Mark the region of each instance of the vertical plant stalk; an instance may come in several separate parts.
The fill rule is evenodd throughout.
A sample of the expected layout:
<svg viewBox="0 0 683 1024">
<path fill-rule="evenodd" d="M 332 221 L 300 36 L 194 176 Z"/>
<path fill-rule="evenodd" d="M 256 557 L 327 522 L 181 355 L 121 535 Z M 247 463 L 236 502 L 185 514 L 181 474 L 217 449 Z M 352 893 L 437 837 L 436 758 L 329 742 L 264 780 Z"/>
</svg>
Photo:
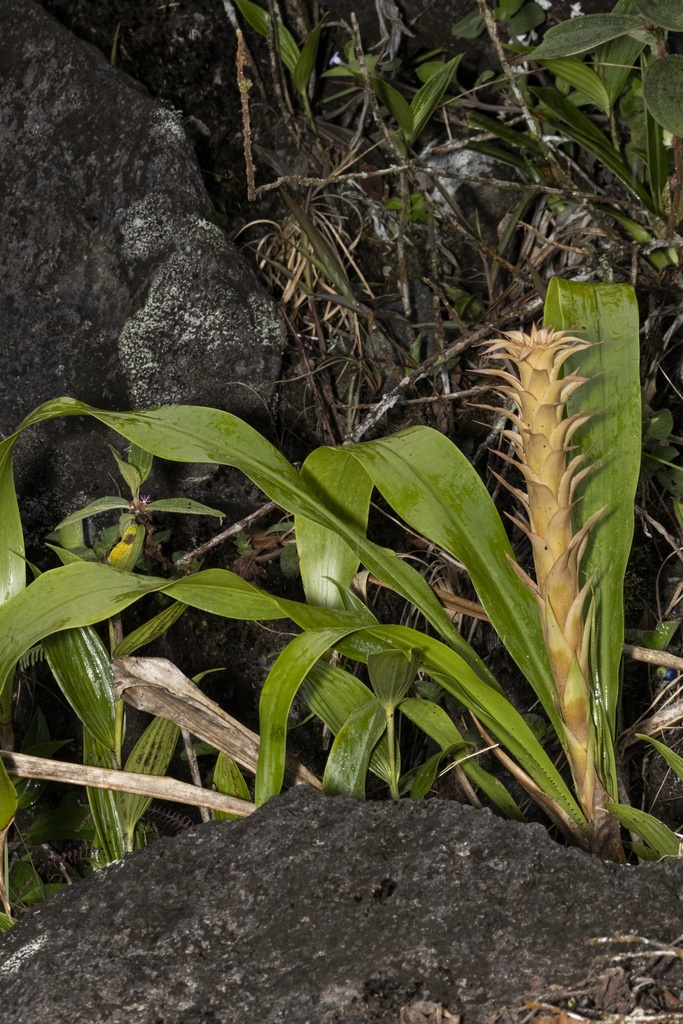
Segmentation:
<svg viewBox="0 0 683 1024">
<path fill-rule="evenodd" d="M 589 470 L 580 468 L 583 454 L 572 456 L 571 438 L 590 417 L 589 413 L 566 416 L 566 402 L 586 380 L 574 372 L 561 377 L 564 361 L 591 344 L 567 333 L 532 327 L 530 335 L 515 330 L 492 342 L 485 352 L 490 358 L 510 361 L 515 372 L 497 368 L 490 372 L 504 383 L 499 390 L 513 401 L 517 411 L 507 414 L 516 428 L 503 431 L 515 454 L 500 456 L 522 472 L 526 489 L 517 488 L 498 477 L 522 504 L 527 521 L 514 520 L 531 541 L 536 582 L 516 565 L 515 569 L 537 598 L 541 621 L 555 686 L 555 705 L 564 727 L 563 742 L 579 800 L 589 822 L 596 831 L 596 853 L 605 800 L 609 799 L 597 776 L 595 764 L 595 735 L 591 709 L 589 649 L 594 602 L 586 606 L 592 579 L 581 585 L 579 571 L 590 528 L 601 514 L 598 510 L 576 534 L 573 530 L 572 515 L 576 486 Z"/>
</svg>

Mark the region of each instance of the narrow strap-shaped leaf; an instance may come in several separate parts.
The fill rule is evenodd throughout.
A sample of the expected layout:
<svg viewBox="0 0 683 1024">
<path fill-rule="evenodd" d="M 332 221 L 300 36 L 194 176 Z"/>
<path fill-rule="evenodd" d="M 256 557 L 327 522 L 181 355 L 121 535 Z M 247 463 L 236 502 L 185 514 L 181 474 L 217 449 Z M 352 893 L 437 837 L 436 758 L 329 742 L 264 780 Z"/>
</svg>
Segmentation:
<svg viewBox="0 0 683 1024">
<path fill-rule="evenodd" d="M 468 756 L 471 752 L 457 728 L 444 709 L 431 701 L 415 698 L 407 698 L 400 705 L 399 710 L 442 747 L 442 751 L 451 750 L 455 759 L 466 758 L 460 762 L 460 766 L 469 779 L 477 786 L 506 817 L 512 820 L 525 821 L 526 819 L 516 802 L 500 780 L 482 768 L 475 757 Z"/>
<path fill-rule="evenodd" d="M 657 818 L 637 808 L 614 803 L 607 803 L 605 807 L 624 827 L 637 833 L 648 845 L 654 852 L 658 858 L 667 857 L 679 858 L 680 842 L 677 836 L 662 822 Z"/>
<path fill-rule="evenodd" d="M 109 655 L 95 630 L 90 625 L 60 631 L 44 637 L 43 646 L 50 669 L 65 697 L 83 724 L 104 747 L 112 751 L 116 750 L 116 719 L 112 672 Z"/>
<path fill-rule="evenodd" d="M 167 719 L 157 717 L 153 719 L 133 748 L 125 764 L 125 771 L 148 775 L 165 775 L 176 747 L 180 733 L 180 727 Z M 121 793 L 119 797 L 119 807 L 126 845 L 129 850 L 134 848 L 135 829 L 139 820 L 151 802 L 151 797 L 135 794 Z"/>
<path fill-rule="evenodd" d="M 600 508 L 605 510 L 591 532 L 582 566 L 587 578 L 592 576 L 595 607 L 596 688 L 599 696 L 593 709 L 598 741 L 598 763 L 605 786 L 613 797 L 617 792 L 614 743 L 620 686 L 619 675 L 624 624 L 623 605 L 623 582 L 633 536 L 635 495 L 640 468 L 642 409 L 639 376 L 638 306 L 632 287 L 624 285 L 590 285 L 553 278 L 550 283 L 545 308 L 545 322 L 555 328 L 577 331 L 596 344 L 569 359 L 566 371 L 577 370 L 589 380 L 569 399 L 568 414 L 595 409 L 595 415 L 571 438 L 592 468 L 578 487 L 575 509 L 576 529 L 580 529 Z"/>
<path fill-rule="evenodd" d="M 260 744 L 256 778 L 255 802 L 258 807 L 280 791 L 284 776 L 288 716 L 292 702 L 304 678 L 319 659 L 341 639 L 351 631 L 349 626 L 334 629 L 310 630 L 295 637 L 279 655 L 269 673 L 264 685 L 259 704 L 260 732 Z"/>
<path fill-rule="evenodd" d="M 367 773 L 372 752 L 386 728 L 386 719 L 384 711 L 378 701 L 373 698 L 352 713 L 342 727 L 336 737 L 327 760 L 323 781 L 323 791 L 328 795 L 342 795 L 358 799 L 364 799 Z"/>
<path fill-rule="evenodd" d="M 551 674 L 545 650 L 536 600 L 511 567 L 514 556 L 498 512 L 482 481 L 465 456 L 445 436 L 428 427 L 414 427 L 390 437 L 357 445 L 348 449 L 361 463 L 379 490 L 399 515 L 415 529 L 466 565 L 481 602 L 505 645 L 534 688 L 548 715 L 555 720 Z"/>
</svg>

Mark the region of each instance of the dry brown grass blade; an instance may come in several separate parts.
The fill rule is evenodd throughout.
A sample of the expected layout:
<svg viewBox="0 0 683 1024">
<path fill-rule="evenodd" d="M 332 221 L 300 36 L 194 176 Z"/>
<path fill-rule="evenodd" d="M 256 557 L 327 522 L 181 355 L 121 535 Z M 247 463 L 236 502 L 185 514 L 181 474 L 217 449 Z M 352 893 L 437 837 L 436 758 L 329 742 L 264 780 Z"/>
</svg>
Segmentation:
<svg viewBox="0 0 683 1024">
<path fill-rule="evenodd" d="M 84 786 L 125 792 L 188 805 L 202 806 L 244 817 L 255 811 L 255 804 L 210 790 L 204 789 L 163 776 L 154 776 L 84 765 L 73 764 L 0 750 L 0 756 L 8 773 L 21 777 L 47 780 Z"/>
<path fill-rule="evenodd" d="M 169 719 L 232 758 L 243 767 L 255 773 L 258 759 L 259 737 L 229 715 L 202 693 L 200 689 L 171 662 L 162 658 L 125 657 L 113 661 L 114 688 L 117 696 L 138 709 Z M 290 782 L 321 789 L 321 783 L 314 775 L 292 757 L 288 757 L 286 771 Z"/>
</svg>

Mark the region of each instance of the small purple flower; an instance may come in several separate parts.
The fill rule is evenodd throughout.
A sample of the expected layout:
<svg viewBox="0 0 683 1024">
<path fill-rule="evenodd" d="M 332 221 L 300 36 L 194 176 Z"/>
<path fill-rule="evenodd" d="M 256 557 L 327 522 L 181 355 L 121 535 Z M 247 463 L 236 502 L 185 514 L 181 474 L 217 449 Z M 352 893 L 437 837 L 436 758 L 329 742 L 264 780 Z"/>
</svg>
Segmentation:
<svg viewBox="0 0 683 1024">
<path fill-rule="evenodd" d="M 151 501 L 151 497 L 148 495 L 140 495 L 138 500 L 141 505 L 146 505 Z"/>
<path fill-rule="evenodd" d="M 342 59 L 338 50 L 332 56 L 329 61 L 328 66 L 334 66 L 342 64 Z"/>
</svg>

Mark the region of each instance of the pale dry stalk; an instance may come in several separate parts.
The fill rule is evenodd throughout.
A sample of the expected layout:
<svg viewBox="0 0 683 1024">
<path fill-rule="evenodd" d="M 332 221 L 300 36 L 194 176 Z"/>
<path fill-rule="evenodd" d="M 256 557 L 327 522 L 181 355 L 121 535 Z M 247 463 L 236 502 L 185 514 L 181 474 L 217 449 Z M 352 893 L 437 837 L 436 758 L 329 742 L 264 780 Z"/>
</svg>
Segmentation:
<svg viewBox="0 0 683 1024">
<path fill-rule="evenodd" d="M 498 477 L 517 498 L 525 510 L 527 521 L 514 520 L 531 540 L 535 571 L 535 582 L 515 564 L 515 569 L 537 598 L 544 637 L 555 684 L 555 706 L 564 726 L 564 744 L 580 804 L 591 824 L 606 795 L 596 775 L 588 658 L 593 603 L 585 610 L 591 579 L 581 585 L 579 571 L 590 529 L 600 513 L 594 514 L 576 534 L 573 529 L 572 518 L 576 487 L 588 470 L 579 468 L 584 456 L 572 454 L 571 437 L 590 417 L 583 414 L 566 416 L 566 401 L 586 380 L 575 373 L 560 376 L 567 358 L 591 344 L 567 333 L 533 326 L 529 335 L 517 330 L 491 342 L 485 352 L 490 358 L 509 361 L 514 372 L 502 368 L 491 371 L 504 384 L 499 390 L 513 401 L 517 411 L 508 414 L 515 429 L 503 431 L 516 457 L 499 454 L 521 471 L 527 489 L 516 488 Z"/>
</svg>

